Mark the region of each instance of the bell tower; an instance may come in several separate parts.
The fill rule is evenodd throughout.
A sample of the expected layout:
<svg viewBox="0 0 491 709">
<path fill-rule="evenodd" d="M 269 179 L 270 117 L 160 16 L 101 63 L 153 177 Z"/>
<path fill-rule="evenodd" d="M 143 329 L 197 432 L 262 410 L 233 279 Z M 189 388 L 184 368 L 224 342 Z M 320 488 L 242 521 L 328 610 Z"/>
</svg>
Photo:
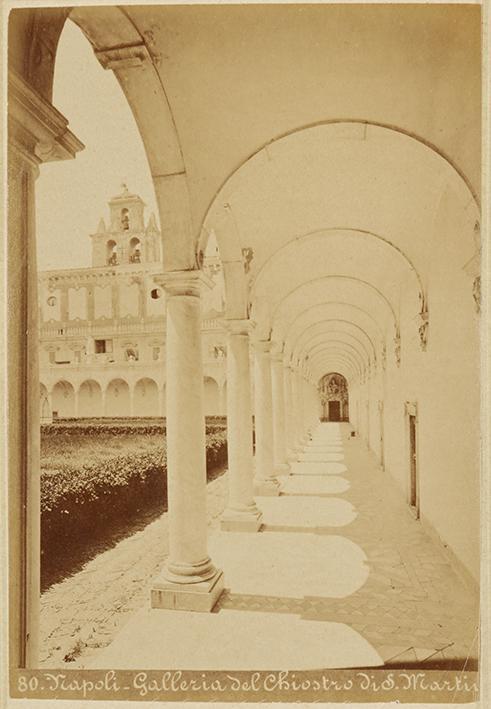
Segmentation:
<svg viewBox="0 0 491 709">
<path fill-rule="evenodd" d="M 144 220 L 144 212 L 145 204 L 139 195 L 130 193 L 126 184 L 122 183 L 122 192 L 114 197 L 109 201 L 109 228 L 105 223 L 103 218 L 99 221 L 97 232 L 91 235 L 92 241 L 92 267 L 115 266 L 124 266 L 143 263 L 152 263 L 160 261 L 160 236 L 153 213 L 146 226 Z"/>
</svg>

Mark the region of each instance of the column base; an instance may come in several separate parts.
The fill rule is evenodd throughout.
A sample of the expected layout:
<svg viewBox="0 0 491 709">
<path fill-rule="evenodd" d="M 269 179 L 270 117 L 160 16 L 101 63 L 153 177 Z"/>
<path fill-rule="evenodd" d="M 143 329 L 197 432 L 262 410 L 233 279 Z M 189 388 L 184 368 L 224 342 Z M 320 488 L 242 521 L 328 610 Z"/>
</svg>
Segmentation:
<svg viewBox="0 0 491 709">
<path fill-rule="evenodd" d="M 188 611 L 209 612 L 213 609 L 224 589 L 224 578 L 222 570 L 217 570 L 214 576 L 208 580 L 196 583 L 173 583 L 161 575 L 155 580 L 151 589 L 151 608 Z"/>
<path fill-rule="evenodd" d="M 283 462 L 285 463 L 280 463 L 275 465 L 275 471 L 276 475 L 282 476 L 291 474 L 290 466 L 288 462 Z"/>
<path fill-rule="evenodd" d="M 268 480 L 254 480 L 254 496 L 278 496 L 280 493 L 280 487 L 279 482 L 275 479 Z"/>
<path fill-rule="evenodd" d="M 299 447 L 291 448 L 288 452 L 288 457 L 289 461 L 298 462 L 299 454 L 300 456 L 303 452 L 303 448 Z"/>
<path fill-rule="evenodd" d="M 253 502 L 250 506 L 236 507 L 230 507 L 224 510 L 221 519 L 220 527 L 222 531 L 258 532 L 262 525 L 262 513 Z"/>
</svg>

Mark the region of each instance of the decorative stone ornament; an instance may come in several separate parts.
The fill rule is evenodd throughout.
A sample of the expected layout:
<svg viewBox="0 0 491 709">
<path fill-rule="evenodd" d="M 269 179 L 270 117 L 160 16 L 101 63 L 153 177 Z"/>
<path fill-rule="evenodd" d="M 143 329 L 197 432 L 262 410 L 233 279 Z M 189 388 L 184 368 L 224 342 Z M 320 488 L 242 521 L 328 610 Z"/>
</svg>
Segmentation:
<svg viewBox="0 0 491 709">
<path fill-rule="evenodd" d="M 394 351 L 395 359 L 397 367 L 400 367 L 401 359 L 401 339 L 399 330 L 397 330 L 394 340 Z"/>
<path fill-rule="evenodd" d="M 481 276 L 479 275 L 474 278 L 473 282 L 473 286 L 472 293 L 474 301 L 476 313 L 480 315 L 481 309 Z"/>
<path fill-rule="evenodd" d="M 422 351 L 426 351 L 427 347 L 429 321 L 428 311 L 427 310 L 420 313 L 420 323 L 419 328 L 420 346 Z"/>
<path fill-rule="evenodd" d="M 381 362 L 383 371 L 387 370 L 386 369 L 387 359 L 387 353 L 385 341 L 382 346 L 381 358 Z"/>
<path fill-rule="evenodd" d="M 242 248 L 242 252 L 244 267 L 244 271 L 247 275 L 250 271 L 251 265 L 254 255 L 254 250 L 250 247 Z"/>
</svg>

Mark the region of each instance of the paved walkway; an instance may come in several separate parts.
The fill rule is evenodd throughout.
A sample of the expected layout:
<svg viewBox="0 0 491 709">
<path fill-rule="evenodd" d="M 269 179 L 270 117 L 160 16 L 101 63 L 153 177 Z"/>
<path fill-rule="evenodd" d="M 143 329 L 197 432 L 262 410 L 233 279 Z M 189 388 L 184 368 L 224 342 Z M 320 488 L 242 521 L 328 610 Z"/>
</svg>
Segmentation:
<svg viewBox="0 0 491 709">
<path fill-rule="evenodd" d="M 392 665 L 464 663 L 477 657 L 477 601 L 454 572 L 439 546 L 429 539 L 411 513 L 390 475 L 382 471 L 361 441 L 351 437 L 349 424 L 321 424 L 282 484 L 282 494 L 277 498 L 256 498 L 266 523 L 259 535 L 217 531 L 217 524 L 209 542 L 212 559 L 224 572 L 227 589 L 211 615 L 149 609 L 147 592 L 138 597 L 142 604 L 109 647 L 98 651 L 93 643 L 80 651 L 76 667 L 224 669 L 297 669 Z M 142 558 L 155 552 L 145 531 L 127 543 L 136 545 Z M 146 587 L 151 564 L 133 580 L 139 588 Z M 101 564 L 98 568 L 108 586 L 108 568 Z M 152 570 L 157 573 L 164 558 Z M 236 642 L 238 627 L 242 642 Z"/>
<path fill-rule="evenodd" d="M 162 568 L 167 555 L 167 512 L 141 530 L 125 539 L 87 563 L 83 570 L 47 590 L 41 597 L 41 642 L 40 667 L 73 667 L 76 659 L 87 656 L 110 643 L 135 611 L 145 605 L 150 595 L 149 582 Z M 208 526 L 210 530 L 217 529 L 227 498 L 227 475 L 224 474 L 207 485 Z"/>
<path fill-rule="evenodd" d="M 258 506 L 263 510 L 264 526 L 259 535 L 218 531 L 218 518 L 225 503 L 225 476 L 209 485 L 211 539 L 210 551 L 215 564 L 224 570 L 227 589 L 212 614 L 149 610 L 148 588 L 151 577 L 159 572 L 165 557 L 165 515 L 138 534 L 97 558 L 81 573 L 46 594 L 45 605 L 59 618 L 44 647 L 51 653 L 44 662 L 52 667 L 61 654 L 53 650 L 53 641 L 59 638 L 67 617 L 71 644 L 78 639 L 71 666 L 127 668 L 234 669 L 297 669 L 391 665 L 458 664 L 477 658 L 477 601 L 453 571 L 439 546 L 429 539 L 411 513 L 393 479 L 379 467 L 362 442 L 350 436 L 349 424 L 321 424 L 282 484 L 280 498 L 257 497 Z M 85 617 L 90 626 L 74 634 L 74 624 L 82 625 Z M 242 643 L 236 643 L 238 627 Z M 211 636 L 215 642 L 201 642 Z"/>
</svg>

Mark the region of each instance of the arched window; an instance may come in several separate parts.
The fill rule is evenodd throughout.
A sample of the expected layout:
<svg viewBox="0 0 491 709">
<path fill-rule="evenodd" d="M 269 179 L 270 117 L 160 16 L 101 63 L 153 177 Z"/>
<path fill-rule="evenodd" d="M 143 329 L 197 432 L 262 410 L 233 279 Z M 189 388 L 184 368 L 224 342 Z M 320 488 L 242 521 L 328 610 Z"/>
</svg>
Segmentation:
<svg viewBox="0 0 491 709">
<path fill-rule="evenodd" d="M 118 262 L 117 257 L 117 243 L 113 240 L 108 240 L 106 247 L 106 261 L 108 265 L 117 265 Z"/>
<path fill-rule="evenodd" d="M 141 263 L 141 246 L 140 241 L 136 236 L 130 240 L 129 259 L 130 263 Z"/>
<path fill-rule="evenodd" d="M 123 230 L 129 230 L 129 211 L 127 208 L 123 208 L 121 212 L 121 225 Z"/>
</svg>

